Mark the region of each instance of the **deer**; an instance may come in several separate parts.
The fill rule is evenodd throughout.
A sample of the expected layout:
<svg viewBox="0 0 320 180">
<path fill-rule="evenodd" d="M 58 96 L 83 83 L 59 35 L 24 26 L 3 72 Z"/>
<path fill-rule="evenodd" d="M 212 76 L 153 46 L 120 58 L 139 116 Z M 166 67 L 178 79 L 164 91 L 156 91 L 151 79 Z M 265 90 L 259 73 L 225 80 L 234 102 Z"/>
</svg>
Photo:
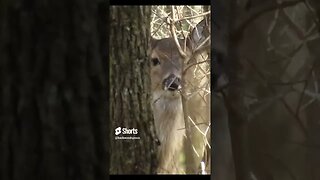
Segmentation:
<svg viewBox="0 0 320 180">
<path fill-rule="evenodd" d="M 196 64 L 204 66 L 201 67 L 210 71 L 210 66 L 208 62 L 210 59 L 210 34 L 209 17 L 207 16 L 190 31 L 189 35 L 183 39 L 179 39 L 174 36 L 169 38 L 155 39 L 151 37 L 149 50 L 150 68 L 151 92 L 151 104 L 154 120 L 155 129 L 159 142 L 158 161 L 159 163 L 157 173 L 160 174 L 182 173 L 184 171 L 175 166 L 179 160 L 179 154 L 182 150 L 186 134 L 186 122 L 191 119 L 195 122 L 204 122 L 208 123 L 210 119 L 210 92 L 205 95 L 200 93 L 186 98 L 186 105 L 188 108 L 188 116 L 185 115 L 183 103 L 183 99 L 189 93 L 202 86 L 210 81 L 210 74 L 197 79 L 196 68 Z M 206 63 L 201 63 L 201 57 L 205 54 L 207 57 Z M 204 95 L 206 100 L 204 102 Z"/>
</svg>

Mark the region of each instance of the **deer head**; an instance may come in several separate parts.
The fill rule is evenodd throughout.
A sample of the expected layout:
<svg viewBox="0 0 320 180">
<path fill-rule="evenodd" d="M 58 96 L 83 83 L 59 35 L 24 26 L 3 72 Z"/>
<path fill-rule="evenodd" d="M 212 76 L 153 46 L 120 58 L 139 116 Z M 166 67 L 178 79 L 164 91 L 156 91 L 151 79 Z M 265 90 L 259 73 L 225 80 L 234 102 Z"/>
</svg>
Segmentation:
<svg viewBox="0 0 320 180">
<path fill-rule="evenodd" d="M 182 64 L 183 62 L 173 38 L 167 38 L 159 40 L 152 39 L 151 46 L 151 52 L 150 57 L 151 65 L 151 69 L 150 73 L 151 77 L 151 86 L 153 94 L 160 96 L 163 96 L 163 98 L 169 98 L 171 99 L 178 98 L 178 92 L 181 88 Z"/>
<path fill-rule="evenodd" d="M 210 41 L 210 30 L 210 26 L 208 25 L 209 17 L 206 18 L 196 25 L 196 26 L 191 32 L 186 39 L 177 39 L 178 44 L 173 37 L 161 39 L 159 40 L 151 38 L 150 55 L 151 71 L 150 71 L 152 92 L 156 97 L 155 101 L 158 97 L 173 99 L 179 98 L 179 89 L 180 91 L 183 85 L 181 79 L 183 74 L 185 74 L 184 71 L 188 71 L 189 66 L 188 65 L 192 66 L 192 63 L 195 63 L 198 55 L 205 51 L 209 51 Z M 183 69 L 181 68 L 186 67 Z"/>
</svg>

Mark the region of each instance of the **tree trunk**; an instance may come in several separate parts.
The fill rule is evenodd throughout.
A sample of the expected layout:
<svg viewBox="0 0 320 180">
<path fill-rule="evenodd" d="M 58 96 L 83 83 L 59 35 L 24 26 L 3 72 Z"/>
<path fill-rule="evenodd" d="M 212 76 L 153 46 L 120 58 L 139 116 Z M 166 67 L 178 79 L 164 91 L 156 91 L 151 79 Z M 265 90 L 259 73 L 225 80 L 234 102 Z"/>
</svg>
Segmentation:
<svg viewBox="0 0 320 180">
<path fill-rule="evenodd" d="M 155 173 L 156 167 L 156 144 L 152 113 L 150 103 L 150 90 L 149 67 L 147 55 L 147 50 L 150 33 L 150 28 L 151 6 L 111 6 L 110 19 L 110 29 L 111 29 L 109 42 L 110 56 L 110 82 L 111 124 L 111 164 L 110 174 L 144 174 Z M 141 139 L 116 139 L 114 129 L 119 128 L 134 128 L 138 130 L 137 136 Z"/>
<path fill-rule="evenodd" d="M 5 1 L 1 3 L 0 26 L 0 49 L 1 61 L 0 70 L 1 74 L 0 79 L 0 134 L 0 179 L 5 180 L 37 179 L 56 180 L 82 180 L 105 179 L 107 174 L 106 123 L 106 86 L 105 25 L 106 21 L 101 15 L 105 15 L 106 5 L 95 1 L 73 1 L 69 2 L 45 1 L 36 0 L 30 3 L 18 1 Z"/>
</svg>

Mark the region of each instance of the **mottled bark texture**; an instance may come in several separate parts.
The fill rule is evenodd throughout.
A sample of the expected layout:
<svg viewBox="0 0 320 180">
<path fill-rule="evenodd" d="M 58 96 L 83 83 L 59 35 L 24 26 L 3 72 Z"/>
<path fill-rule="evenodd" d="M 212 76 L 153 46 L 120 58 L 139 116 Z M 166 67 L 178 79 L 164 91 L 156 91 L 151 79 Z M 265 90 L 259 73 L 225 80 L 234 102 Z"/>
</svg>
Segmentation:
<svg viewBox="0 0 320 180">
<path fill-rule="evenodd" d="M 110 84 L 111 122 L 111 132 L 110 136 L 111 142 L 111 162 L 110 174 L 146 174 L 155 173 L 156 163 L 156 149 L 155 132 L 153 122 L 153 118 L 150 103 L 150 88 L 149 67 L 147 55 L 148 44 L 150 33 L 150 20 L 151 6 L 110 6 L 110 33 L 109 46 L 110 52 L 109 56 L 110 60 L 110 76 L 109 80 Z M 138 129 L 139 140 L 126 139 L 115 140 L 114 129 L 118 127 L 134 128 Z"/>
<path fill-rule="evenodd" d="M 106 16 L 106 5 L 97 1 L 44 1 L 36 0 L 29 2 L 19 0 L 15 1 L 1 1 L 0 26 L 0 124 L 0 179 L 5 180 L 74 180 L 83 180 L 106 179 L 107 157 L 106 141 L 107 137 L 106 89 L 106 56 L 105 52 L 106 40 L 105 36 Z"/>
</svg>

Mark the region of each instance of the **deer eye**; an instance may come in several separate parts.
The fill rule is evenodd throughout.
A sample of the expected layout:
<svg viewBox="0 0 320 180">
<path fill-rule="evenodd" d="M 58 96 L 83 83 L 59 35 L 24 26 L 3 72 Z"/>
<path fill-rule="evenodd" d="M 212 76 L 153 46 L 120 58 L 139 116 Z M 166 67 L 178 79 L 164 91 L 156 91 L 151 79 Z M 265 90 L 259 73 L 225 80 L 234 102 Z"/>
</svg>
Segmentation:
<svg viewBox="0 0 320 180">
<path fill-rule="evenodd" d="M 153 58 L 151 59 L 153 66 L 159 65 L 160 64 L 160 60 L 157 58 Z"/>
</svg>

